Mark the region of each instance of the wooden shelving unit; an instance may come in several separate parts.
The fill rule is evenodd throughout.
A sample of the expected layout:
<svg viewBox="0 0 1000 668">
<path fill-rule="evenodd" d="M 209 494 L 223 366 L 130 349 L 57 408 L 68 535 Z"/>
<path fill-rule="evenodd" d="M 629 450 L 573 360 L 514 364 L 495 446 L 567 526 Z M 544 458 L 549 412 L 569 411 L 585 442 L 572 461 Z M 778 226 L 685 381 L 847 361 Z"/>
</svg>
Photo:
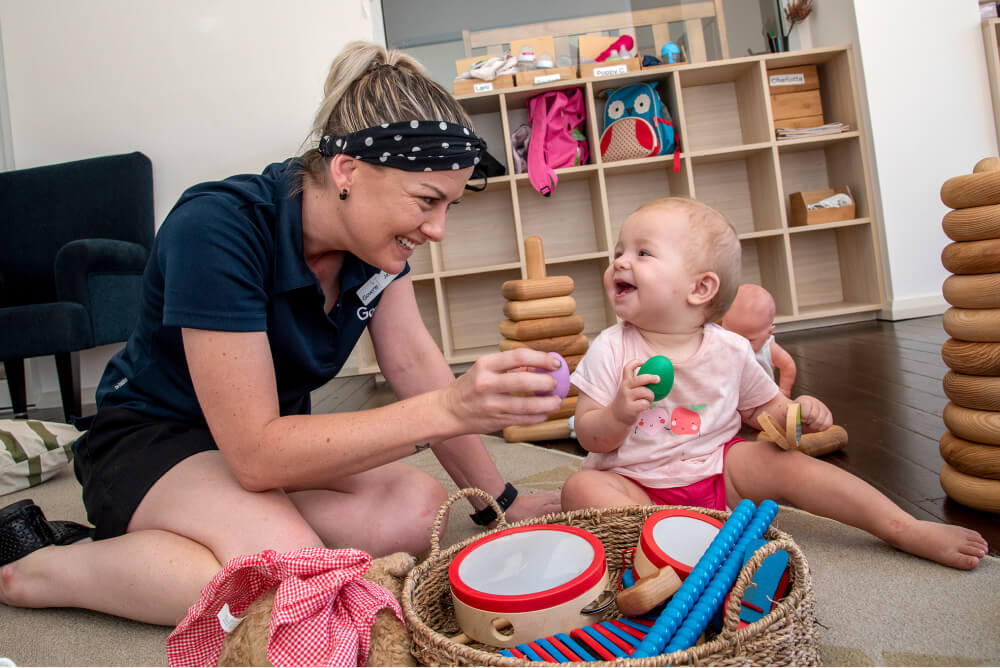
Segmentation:
<svg viewBox="0 0 1000 668">
<path fill-rule="evenodd" d="M 641 203 L 665 195 L 688 195 L 706 202 L 730 217 L 743 244 L 743 281 L 761 284 L 775 296 L 778 323 L 865 318 L 884 305 L 879 231 L 873 206 L 868 151 L 863 133 L 851 49 L 845 46 L 691 64 L 613 77 L 574 80 L 460 97 L 493 155 L 507 164 L 508 176 L 491 179 L 484 193 L 468 193 L 449 215 L 444 242 L 421 247 L 410 262 L 423 320 L 452 364 L 470 362 L 485 353 L 498 351 L 503 302 L 499 286 L 507 280 L 526 277 L 523 238 L 536 234 L 543 238 L 548 274 L 573 276 L 577 306 L 590 338 L 617 320 L 604 296 L 601 277 L 612 258 L 616 237 L 625 218 Z M 582 87 L 588 104 L 587 135 L 591 145 L 591 164 L 558 170 L 559 184 L 549 199 L 532 189 L 526 174 L 514 175 L 509 137 L 513 129 L 528 120 L 527 101 L 542 90 Z M 644 80 L 656 81 L 680 136 L 680 170 L 673 172 L 673 156 L 603 163 L 598 150 L 604 91 Z M 851 131 L 836 135 L 777 141 L 773 132 L 767 70 L 812 64 L 818 67 L 825 120 L 847 123 Z M 829 188 L 847 184 L 856 198 L 856 219 L 792 228 L 788 208 L 789 193 Z M 359 372 L 378 370 L 367 342 L 358 355 Z"/>
</svg>

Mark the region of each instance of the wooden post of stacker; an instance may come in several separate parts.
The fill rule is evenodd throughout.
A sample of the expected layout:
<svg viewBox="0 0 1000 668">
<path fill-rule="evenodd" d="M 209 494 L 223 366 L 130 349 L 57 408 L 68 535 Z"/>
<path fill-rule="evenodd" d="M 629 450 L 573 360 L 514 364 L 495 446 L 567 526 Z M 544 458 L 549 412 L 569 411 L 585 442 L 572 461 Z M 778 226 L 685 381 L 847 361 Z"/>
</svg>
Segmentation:
<svg viewBox="0 0 1000 668">
<path fill-rule="evenodd" d="M 526 347 L 547 352 L 557 352 L 563 356 L 572 371 L 588 348 L 589 342 L 582 332 L 584 328 L 583 319 L 575 313 L 577 304 L 571 295 L 575 286 L 570 276 L 547 276 L 542 238 L 532 235 L 524 240 L 527 279 L 504 282 L 501 291 L 506 300 L 503 311 L 506 318 L 500 325 L 501 339 L 500 350 L 509 350 L 519 347 Z M 502 431 L 507 442 L 550 440 L 570 437 L 568 418 L 573 415 L 578 397 L 575 388 L 571 388 L 570 394 L 557 411 L 541 424 L 524 426 L 509 426 Z"/>
</svg>

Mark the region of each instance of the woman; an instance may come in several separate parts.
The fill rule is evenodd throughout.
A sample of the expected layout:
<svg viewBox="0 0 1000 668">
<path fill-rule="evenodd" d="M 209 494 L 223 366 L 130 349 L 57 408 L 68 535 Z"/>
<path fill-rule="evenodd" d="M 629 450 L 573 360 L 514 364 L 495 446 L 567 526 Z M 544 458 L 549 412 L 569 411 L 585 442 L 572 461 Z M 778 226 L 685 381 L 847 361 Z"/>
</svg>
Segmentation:
<svg viewBox="0 0 1000 668">
<path fill-rule="evenodd" d="M 558 510 L 558 495 L 518 495 L 501 477 L 477 435 L 511 424 L 535 424 L 559 406 L 559 398 L 532 395 L 553 389 L 554 379 L 523 367 L 552 368 L 550 355 L 523 349 L 486 356 L 456 380 L 420 318 L 406 262 L 418 245 L 443 238 L 446 212 L 459 198 L 485 147 L 461 107 L 409 57 L 355 41 L 333 61 L 314 128 L 319 145 L 298 158 L 269 166 L 264 172 L 195 186 L 184 193 L 158 232 L 144 278 L 142 316 L 126 347 L 110 361 L 97 392 L 98 413 L 77 446 L 76 471 L 97 540 L 30 548 L 0 571 L 0 600 L 8 605 L 84 607 L 151 623 L 175 625 L 223 563 L 236 556 L 271 549 L 281 552 L 309 546 L 354 547 L 376 555 L 425 550 L 433 514 L 446 497 L 435 479 L 397 460 L 430 446 L 458 486 L 477 486 L 497 496 L 513 520 Z M 366 326 L 370 331 L 380 369 L 401 401 L 381 408 L 349 414 L 309 415 L 309 393 L 336 375 Z M 481 524 L 491 521 L 489 509 L 474 516 Z"/>
</svg>

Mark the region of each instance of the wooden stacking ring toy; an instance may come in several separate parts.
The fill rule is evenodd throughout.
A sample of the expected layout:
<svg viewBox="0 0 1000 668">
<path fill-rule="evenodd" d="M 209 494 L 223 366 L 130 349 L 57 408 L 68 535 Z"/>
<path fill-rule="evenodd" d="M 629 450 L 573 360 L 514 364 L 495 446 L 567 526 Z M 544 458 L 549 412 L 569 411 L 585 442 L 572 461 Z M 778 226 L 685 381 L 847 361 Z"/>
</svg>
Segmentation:
<svg viewBox="0 0 1000 668">
<path fill-rule="evenodd" d="M 943 378 L 943 388 L 946 395 L 952 402 L 961 407 L 985 411 L 1000 411 L 1000 377 L 969 375 L 948 371 Z"/>
<path fill-rule="evenodd" d="M 983 172 L 962 175 L 950 178 L 942 186 L 940 195 L 943 203 L 951 209 L 961 209 L 991 205 L 1000 204 L 1000 174 L 996 171 L 981 171 Z"/>
<path fill-rule="evenodd" d="M 942 288 L 943 295 L 948 303 L 959 308 L 978 309 L 987 309 L 1000 308 L 1000 273 L 990 273 L 986 274 L 964 275 L 950 275 L 944 282 Z"/>
<path fill-rule="evenodd" d="M 973 241 L 991 239 L 1000 237 L 1000 205 L 991 205 L 950 211 L 943 217 L 942 226 L 946 235 L 954 241 Z"/>
<path fill-rule="evenodd" d="M 942 359 L 949 368 L 960 373 L 985 376 L 1000 376 L 1000 343 L 973 342 L 961 341 L 953 338 L 946 341 L 942 346 Z"/>
<path fill-rule="evenodd" d="M 954 242 L 946 246 L 942 252 L 942 263 L 947 270 L 955 274 L 979 274 L 1000 272 L 1000 237 L 977 241 Z"/>
<path fill-rule="evenodd" d="M 946 332 L 952 337 L 963 341 L 978 342 L 996 342 L 1000 337 L 1000 309 L 966 309 L 953 307 L 946 310 L 943 316 L 943 326 Z"/>
<path fill-rule="evenodd" d="M 940 483 L 947 495 L 954 500 L 964 505 L 981 510 L 994 513 L 1000 513 L 1000 480 L 994 480 L 967 475 L 951 467 L 948 463 L 944 463 L 940 473 Z"/>
<path fill-rule="evenodd" d="M 465 635 L 480 642 L 500 647 L 511 647 L 529 640 L 588 625 L 598 620 L 601 610 L 588 608 L 607 587 L 608 577 L 603 545 L 594 535 L 580 528 L 563 525 L 544 524 L 510 528 L 490 534 L 472 543 L 458 553 L 449 566 L 449 577 L 456 620 Z"/>
<path fill-rule="evenodd" d="M 961 407 L 949 401 L 943 411 L 943 421 L 950 432 L 959 438 L 977 443 L 1000 445 L 1000 412 L 974 410 Z"/>
<path fill-rule="evenodd" d="M 1000 446 L 975 443 L 958 438 L 949 432 L 945 432 L 939 442 L 940 455 L 950 466 L 961 473 L 982 478 L 1000 480 Z"/>
</svg>

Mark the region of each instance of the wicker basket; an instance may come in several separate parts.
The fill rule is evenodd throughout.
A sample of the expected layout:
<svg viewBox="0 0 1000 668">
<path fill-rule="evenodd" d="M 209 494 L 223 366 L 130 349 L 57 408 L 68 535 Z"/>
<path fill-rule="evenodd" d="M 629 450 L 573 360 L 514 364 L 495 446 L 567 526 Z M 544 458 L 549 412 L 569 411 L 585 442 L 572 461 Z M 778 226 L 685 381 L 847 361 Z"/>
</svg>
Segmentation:
<svg viewBox="0 0 1000 668">
<path fill-rule="evenodd" d="M 491 497 L 479 489 L 464 489 L 453 494 L 439 510 L 432 529 L 430 556 L 410 572 L 404 584 L 402 607 L 412 635 L 412 654 L 425 665 L 541 666 L 550 664 L 522 660 L 501 655 L 492 647 L 473 642 L 463 644 L 451 639 L 461 635 L 453 611 L 448 572 L 451 560 L 461 549 L 486 535 L 508 527 L 538 524 L 560 524 L 578 527 L 591 532 L 604 543 L 610 580 L 615 581 L 620 570 L 622 550 L 636 546 L 644 520 L 664 506 L 635 506 L 597 510 L 580 510 L 553 514 L 509 525 Z M 569 665 L 625 665 L 648 666 L 681 665 L 820 665 L 819 641 L 811 576 L 803 553 L 788 534 L 771 527 L 764 535 L 770 542 L 757 551 L 740 573 L 734 586 L 722 632 L 709 641 L 689 649 L 655 657 L 579 663 Z M 741 629 L 736 628 L 740 602 L 753 574 L 766 557 L 782 549 L 789 553 L 789 589 L 785 596 L 761 619 Z M 450 507 L 456 501 L 475 494 L 492 504 L 500 519 L 496 528 L 441 551 L 439 543 L 439 529 Z M 696 510 L 724 521 L 730 516 L 728 512 L 696 508 Z M 622 616 L 614 605 L 605 614 L 605 620 Z"/>
</svg>

